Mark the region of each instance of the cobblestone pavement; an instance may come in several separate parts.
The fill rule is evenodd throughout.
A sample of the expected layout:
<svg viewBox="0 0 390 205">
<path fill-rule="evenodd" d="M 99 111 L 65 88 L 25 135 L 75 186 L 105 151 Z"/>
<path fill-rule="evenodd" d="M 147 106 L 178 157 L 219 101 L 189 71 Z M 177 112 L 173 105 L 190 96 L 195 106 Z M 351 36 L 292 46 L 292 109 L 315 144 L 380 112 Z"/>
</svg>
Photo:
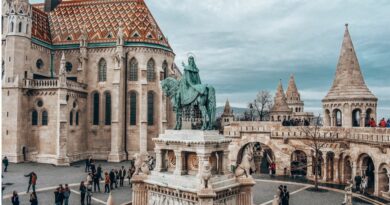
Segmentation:
<svg viewBox="0 0 390 205">
<path fill-rule="evenodd" d="M 81 180 L 85 180 L 86 174 L 84 171 L 84 164 L 81 162 L 68 167 L 58 167 L 50 165 L 33 163 L 11 164 L 7 173 L 3 173 L 3 185 L 7 184 L 3 194 L 2 204 L 6 205 L 11 204 L 9 197 L 13 190 L 17 190 L 20 196 L 21 205 L 28 204 L 29 195 L 25 194 L 27 186 L 28 178 L 23 176 L 31 171 L 37 172 L 38 178 L 38 183 L 37 185 L 39 204 L 53 204 L 54 200 L 54 190 L 57 185 L 67 183 L 72 185 L 71 188 L 72 192 L 69 204 L 74 205 L 80 204 L 80 197 L 78 193 L 78 187 Z M 307 190 L 311 185 L 261 179 L 257 179 L 254 188 L 254 205 L 262 205 L 271 204 L 273 197 L 276 192 L 277 188 L 280 184 L 287 185 L 290 195 L 290 205 L 340 205 L 344 198 L 344 194 L 334 191 L 318 192 L 314 192 Z M 112 193 L 116 204 L 120 205 L 127 202 L 131 201 L 131 188 L 126 181 L 125 186 L 114 190 Z M 96 162 L 101 165 L 105 171 L 115 167 L 116 169 L 122 166 L 129 167 L 129 162 L 119 163 Z M 109 194 L 101 193 L 93 193 L 93 204 L 105 204 Z M 372 204 L 355 198 L 354 205 L 365 205 Z M 101 191 L 105 190 L 103 184 L 101 184 Z"/>
</svg>

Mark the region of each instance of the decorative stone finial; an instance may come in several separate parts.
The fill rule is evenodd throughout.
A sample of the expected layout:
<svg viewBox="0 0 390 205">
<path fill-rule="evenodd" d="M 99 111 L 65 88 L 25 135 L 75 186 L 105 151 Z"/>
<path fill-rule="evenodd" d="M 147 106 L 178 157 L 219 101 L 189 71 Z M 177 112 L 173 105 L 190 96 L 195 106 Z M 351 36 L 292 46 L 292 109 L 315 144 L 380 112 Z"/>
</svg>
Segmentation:
<svg viewBox="0 0 390 205">
<path fill-rule="evenodd" d="M 348 28 L 348 23 L 345 23 L 345 26 L 347 30 Z"/>
</svg>

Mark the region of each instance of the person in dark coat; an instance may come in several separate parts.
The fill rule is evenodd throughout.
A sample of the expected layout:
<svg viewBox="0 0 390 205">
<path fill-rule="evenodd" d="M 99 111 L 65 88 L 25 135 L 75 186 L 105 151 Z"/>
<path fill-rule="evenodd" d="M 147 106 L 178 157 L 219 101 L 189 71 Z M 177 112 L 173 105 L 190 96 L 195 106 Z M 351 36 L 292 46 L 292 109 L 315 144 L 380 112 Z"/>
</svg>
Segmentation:
<svg viewBox="0 0 390 205">
<path fill-rule="evenodd" d="M 63 191 L 64 195 L 64 205 L 68 205 L 69 204 L 69 200 L 71 193 L 70 189 L 68 185 L 69 184 L 65 184 L 64 193 Z"/>
<path fill-rule="evenodd" d="M 33 205 L 38 205 L 38 201 L 37 197 L 36 192 L 32 192 L 30 196 L 30 204 Z"/>
<path fill-rule="evenodd" d="M 113 190 L 114 187 L 113 186 L 115 182 L 115 176 L 114 169 L 111 169 L 110 174 L 109 172 L 110 182 L 110 190 Z"/>
<path fill-rule="evenodd" d="M 119 172 L 116 168 L 114 172 L 115 174 L 115 188 L 118 188 L 118 182 L 120 178 L 119 176 Z"/>
<path fill-rule="evenodd" d="M 101 181 L 102 179 L 103 181 L 103 178 L 102 174 L 103 174 L 101 165 L 99 164 L 96 171 L 97 174 Z"/>
<path fill-rule="evenodd" d="M 90 163 L 90 169 L 92 173 L 95 173 L 96 172 L 96 168 L 94 163 L 92 160 Z"/>
<path fill-rule="evenodd" d="M 55 191 L 54 192 L 55 205 L 60 205 L 60 199 L 59 195 L 60 191 L 60 187 L 57 187 Z"/>
<path fill-rule="evenodd" d="M 97 171 L 93 176 L 93 181 L 94 191 L 95 193 L 97 189 L 100 193 L 100 177 L 97 173 Z"/>
<path fill-rule="evenodd" d="M 122 188 L 124 184 L 124 179 L 126 175 L 126 170 L 123 165 L 122 167 L 119 171 L 120 185 Z"/>
<path fill-rule="evenodd" d="M 85 172 L 89 172 L 90 166 L 90 160 L 91 158 L 90 157 L 86 159 L 85 162 Z"/>
<path fill-rule="evenodd" d="M 19 205 L 20 204 L 17 192 L 15 191 L 13 191 L 13 194 L 11 199 L 12 205 Z"/>
<path fill-rule="evenodd" d="M 355 184 L 355 188 L 356 192 L 360 192 L 360 188 L 362 180 L 362 177 L 358 175 L 357 174 L 354 178 Z"/>
<path fill-rule="evenodd" d="M 86 186 L 84 185 L 84 181 L 81 181 L 79 189 L 80 193 L 81 201 L 81 205 L 85 205 L 85 197 L 86 193 L 87 189 L 86 191 Z"/>
<path fill-rule="evenodd" d="M 281 205 L 289 205 L 289 196 L 290 198 L 289 193 L 287 189 L 287 186 L 284 186 L 283 189 L 282 193 L 283 197 L 282 196 L 281 203 L 282 201 Z"/>
<path fill-rule="evenodd" d="M 9 166 L 9 161 L 7 157 L 5 156 L 2 161 L 4 168 L 4 172 L 7 172 L 8 164 Z"/>
</svg>

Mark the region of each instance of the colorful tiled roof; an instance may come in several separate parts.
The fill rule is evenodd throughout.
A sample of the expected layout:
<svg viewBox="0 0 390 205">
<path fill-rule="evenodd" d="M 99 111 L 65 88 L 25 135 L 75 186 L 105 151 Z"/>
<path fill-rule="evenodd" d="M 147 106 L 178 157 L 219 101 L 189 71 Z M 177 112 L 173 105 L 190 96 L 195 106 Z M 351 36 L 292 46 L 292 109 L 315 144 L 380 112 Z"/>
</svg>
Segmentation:
<svg viewBox="0 0 390 205">
<path fill-rule="evenodd" d="M 51 39 L 49 26 L 48 15 L 41 10 L 37 8 L 33 7 L 32 18 L 32 36 L 41 40 L 47 43 L 51 43 Z"/>
<path fill-rule="evenodd" d="M 124 34 L 125 41 L 157 44 L 170 48 L 167 40 L 164 36 L 143 0 L 74 0 L 72 1 L 64 1 L 52 11 L 47 13 L 48 19 L 49 29 L 41 31 L 44 19 L 43 18 L 44 12 L 37 10 L 42 9 L 42 4 L 34 5 L 34 20 L 37 19 L 37 22 L 32 25 L 38 28 L 33 28 L 36 32 L 32 35 L 39 39 L 47 42 L 51 40 L 53 45 L 79 43 L 79 38 L 85 28 L 88 35 L 88 42 L 115 42 L 119 26 L 122 25 Z M 50 33 L 50 39 L 43 38 L 47 32 Z"/>
</svg>

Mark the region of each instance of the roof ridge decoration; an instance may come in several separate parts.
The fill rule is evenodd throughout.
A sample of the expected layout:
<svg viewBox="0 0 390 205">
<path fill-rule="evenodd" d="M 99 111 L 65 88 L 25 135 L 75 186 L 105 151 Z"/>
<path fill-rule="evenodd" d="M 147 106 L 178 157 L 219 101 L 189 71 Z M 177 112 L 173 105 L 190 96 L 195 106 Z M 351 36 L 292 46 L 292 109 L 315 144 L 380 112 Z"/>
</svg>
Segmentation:
<svg viewBox="0 0 390 205">
<path fill-rule="evenodd" d="M 283 87 L 281 79 L 278 84 L 274 99 L 274 104 L 271 110 L 273 112 L 291 112 L 291 110 L 288 106 L 287 101 L 287 99 L 284 92 Z"/>
<path fill-rule="evenodd" d="M 339 58 L 334 79 L 333 84 L 327 95 L 325 96 L 324 100 L 351 99 L 369 99 L 378 100 L 371 92 L 366 85 L 363 77 L 355 50 L 352 41 L 348 28 L 348 24 L 345 24 L 345 30 L 342 44 Z"/>
<path fill-rule="evenodd" d="M 82 34 L 82 28 L 85 24 L 89 43 L 101 43 L 110 42 L 115 43 L 117 39 L 117 31 L 120 23 L 123 22 L 123 38 L 124 42 L 138 42 L 159 45 L 172 50 L 167 40 L 164 36 L 157 23 L 150 12 L 146 4 L 143 0 L 73 0 L 71 1 L 63 1 L 51 12 L 45 13 L 40 10 L 41 5 L 34 5 L 35 15 L 38 16 L 44 13 L 48 17 L 45 19 L 37 19 L 37 24 L 49 24 L 48 29 L 42 31 L 37 33 L 33 33 L 33 37 L 50 44 L 56 45 L 79 44 L 79 38 Z M 39 34 L 46 33 L 49 37 L 45 39 Z M 66 40 L 69 35 L 73 36 L 72 40 Z M 138 33 L 136 36 L 130 34 Z M 108 35 L 111 31 L 112 35 Z"/>
</svg>

